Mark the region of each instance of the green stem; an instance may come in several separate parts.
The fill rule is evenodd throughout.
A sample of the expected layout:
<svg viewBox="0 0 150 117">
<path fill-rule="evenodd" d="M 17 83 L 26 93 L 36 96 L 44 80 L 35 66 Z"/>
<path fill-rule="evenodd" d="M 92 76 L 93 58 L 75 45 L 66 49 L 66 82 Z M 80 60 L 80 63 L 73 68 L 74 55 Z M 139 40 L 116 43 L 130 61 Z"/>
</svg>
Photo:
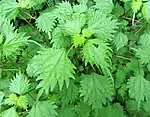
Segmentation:
<svg viewBox="0 0 150 117">
<path fill-rule="evenodd" d="M 43 46 L 35 41 L 33 40 L 29 40 L 27 41 L 35 44 L 42 48 Z"/>
<path fill-rule="evenodd" d="M 132 20 L 132 26 L 134 26 L 135 16 L 135 12 L 134 12 Z"/>
<path fill-rule="evenodd" d="M 69 52 L 73 49 L 74 45 L 72 45 L 69 49 L 66 55 L 66 58 L 68 56 Z"/>
</svg>

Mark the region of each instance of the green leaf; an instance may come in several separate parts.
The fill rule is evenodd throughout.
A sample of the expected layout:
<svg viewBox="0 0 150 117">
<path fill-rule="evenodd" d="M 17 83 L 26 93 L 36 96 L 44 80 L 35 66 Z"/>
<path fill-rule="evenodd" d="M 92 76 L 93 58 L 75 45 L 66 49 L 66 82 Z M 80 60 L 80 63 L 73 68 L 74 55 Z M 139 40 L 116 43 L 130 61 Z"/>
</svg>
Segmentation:
<svg viewBox="0 0 150 117">
<path fill-rule="evenodd" d="M 66 56 L 66 51 L 63 49 L 56 49 L 50 48 L 48 49 L 44 49 L 44 50 L 39 52 L 39 55 L 35 56 L 32 60 L 28 66 L 27 71 L 30 74 L 34 76 L 37 76 L 37 80 L 40 80 L 40 82 L 37 87 L 37 88 L 41 88 L 46 91 L 46 94 L 48 94 L 50 88 L 52 91 L 57 84 L 58 82 L 59 86 L 60 90 L 61 90 L 65 82 L 68 88 L 69 84 L 69 80 L 74 78 L 73 74 L 75 73 L 74 71 L 75 67 L 71 62 Z M 45 62 L 46 61 L 48 62 Z"/>
<path fill-rule="evenodd" d="M 39 14 L 41 15 L 36 19 L 36 25 L 38 29 L 49 34 L 52 30 L 55 25 L 55 18 L 56 20 L 55 16 L 52 15 L 52 13 L 48 12 L 44 13 Z"/>
<path fill-rule="evenodd" d="M 150 50 L 149 52 L 150 48 L 150 38 L 149 40 L 150 36 L 149 34 L 145 34 L 141 36 L 140 40 L 139 44 L 140 43 L 139 47 L 137 49 L 133 49 L 136 51 L 136 55 L 139 59 L 140 57 L 140 60 L 142 64 L 146 64 L 150 62 Z"/>
<path fill-rule="evenodd" d="M 45 0 L 27 0 L 30 6 L 34 6 L 39 5 L 47 1 Z"/>
<path fill-rule="evenodd" d="M 3 34 L 3 43 L 1 45 L 0 49 L 1 53 L 0 54 L 7 57 L 14 56 L 18 54 L 20 53 L 18 52 L 22 49 L 20 47 L 24 46 L 28 44 L 27 39 L 30 37 L 26 37 L 25 34 L 26 33 L 16 33 L 18 32 L 13 30 L 15 29 L 7 18 L 1 17 L 0 18 L 0 33 Z"/>
<path fill-rule="evenodd" d="M 68 88 L 64 87 L 61 92 L 58 93 L 58 98 L 59 98 L 61 103 L 63 107 L 69 104 L 69 103 L 73 103 L 77 98 L 78 94 L 78 87 L 72 82 L 71 81 Z"/>
<path fill-rule="evenodd" d="M 71 45 L 71 41 L 70 37 L 65 36 L 62 31 L 63 29 L 59 27 L 58 27 L 54 29 L 52 33 L 52 38 L 51 43 L 52 43 L 54 48 L 59 48 L 57 49 L 61 48 L 64 48 L 70 45 Z"/>
<path fill-rule="evenodd" d="M 113 13 L 115 16 L 120 17 L 122 14 L 123 16 L 124 10 L 124 9 L 120 4 L 116 3 L 115 7 L 114 5 Z"/>
<path fill-rule="evenodd" d="M 16 111 L 15 107 L 13 107 L 3 112 L 2 117 L 19 117 Z"/>
<path fill-rule="evenodd" d="M 115 44 L 117 49 L 118 50 L 123 47 L 127 45 L 128 43 L 128 37 L 124 34 L 121 32 L 119 32 L 116 37 L 114 41 Z"/>
<path fill-rule="evenodd" d="M 29 117 L 57 117 L 58 114 L 57 114 L 56 110 L 57 106 L 52 103 L 46 102 L 42 101 L 44 102 L 41 101 L 41 102 L 38 101 L 32 108 L 29 113 L 30 114 L 26 116 Z"/>
<path fill-rule="evenodd" d="M 137 13 L 139 11 L 142 5 L 142 0 L 132 0 L 132 5 L 131 3 L 133 11 L 135 13 Z"/>
<path fill-rule="evenodd" d="M 15 19 L 17 16 L 19 12 L 19 6 L 20 8 L 19 3 L 16 2 L 16 0 L 3 0 L 1 1 L 0 2 L 1 6 L 0 7 L 0 14 L 7 17 L 11 19 Z"/>
<path fill-rule="evenodd" d="M 144 76 L 138 75 L 134 77 L 131 77 L 128 81 L 129 95 L 129 96 L 137 101 L 138 105 L 138 110 L 141 106 L 141 102 L 144 101 L 148 94 L 149 96 L 150 92 L 149 94 L 150 88 L 150 84 L 148 80 L 147 82 L 147 80 L 142 77 Z"/>
<path fill-rule="evenodd" d="M 150 106 L 150 101 L 149 100 L 143 104 L 145 105 L 143 106 L 145 111 L 149 113 L 150 116 L 150 108 L 149 104 Z"/>
<path fill-rule="evenodd" d="M 81 82 L 81 96 L 85 97 L 84 98 L 84 102 L 87 102 L 90 106 L 91 104 L 93 109 L 97 109 L 102 107 L 102 105 L 106 105 L 107 102 L 112 100 L 113 92 L 114 88 L 113 90 L 113 86 L 110 82 L 109 79 L 108 79 L 104 76 L 96 74 L 97 73 L 93 73 L 89 75 L 83 75 L 81 76 L 83 80 Z"/>
<path fill-rule="evenodd" d="M 98 38 L 107 40 L 108 39 L 113 39 L 111 38 L 115 36 L 112 34 L 116 33 L 116 29 L 118 28 L 117 25 L 118 25 L 117 20 L 112 20 L 112 17 L 107 17 L 107 15 L 100 10 L 89 9 L 87 14 L 88 20 L 88 29 L 93 31 L 94 33 Z"/>
<path fill-rule="evenodd" d="M 4 103 L 10 105 L 17 105 L 17 101 L 18 99 L 17 95 L 13 93 L 14 94 L 10 94 L 9 97 L 4 100 Z"/>
<path fill-rule="evenodd" d="M 60 3 L 56 6 L 57 10 L 56 8 L 57 13 L 59 13 L 65 15 L 67 15 L 65 14 L 69 15 L 73 13 L 73 10 L 71 4 L 69 2 L 65 1 L 65 2 Z"/>
<path fill-rule="evenodd" d="M 82 28 L 85 24 L 86 23 L 86 19 L 84 15 L 80 14 L 82 15 L 74 14 L 72 19 L 66 20 L 66 24 L 65 22 L 64 27 L 65 32 L 64 33 L 68 35 L 72 35 L 71 36 L 75 34 L 80 34 Z"/>
<path fill-rule="evenodd" d="M 27 109 L 27 105 L 28 101 L 26 97 L 27 96 L 20 96 L 17 101 L 17 106 L 24 109 Z"/>
<path fill-rule="evenodd" d="M 9 38 L 7 39 L 11 38 L 12 34 L 13 35 L 15 27 L 13 27 L 13 25 L 10 20 L 10 19 L 3 17 L 0 15 L 0 32 L 6 39 Z"/>
<path fill-rule="evenodd" d="M 76 117 L 75 113 L 73 112 L 75 111 L 73 111 L 71 106 L 66 106 L 68 107 L 61 108 L 60 112 L 59 113 L 58 117 L 66 117 L 66 115 L 69 117 Z"/>
<path fill-rule="evenodd" d="M 138 105 L 136 101 L 132 100 L 127 100 L 125 103 L 125 105 L 128 111 L 137 111 L 138 107 Z"/>
<path fill-rule="evenodd" d="M 20 73 L 15 75 L 17 76 L 13 78 L 15 79 L 11 80 L 11 81 L 9 90 L 14 93 L 19 94 L 24 94 L 28 91 L 29 87 L 29 81 L 27 79 L 25 75 L 21 74 L 21 72 L 18 72 Z"/>
<path fill-rule="evenodd" d="M 83 55 L 83 60 L 85 60 L 85 64 L 87 65 L 87 63 L 90 63 L 91 66 L 95 65 L 98 67 L 96 68 L 101 68 L 103 72 L 103 73 L 108 75 L 109 71 L 109 70 L 111 67 L 111 48 L 109 48 L 108 43 L 104 42 L 105 41 L 101 41 L 98 39 L 91 39 L 93 40 L 88 40 L 88 41 L 83 47 L 82 53 Z"/>
<path fill-rule="evenodd" d="M 116 103 L 112 106 L 110 106 L 104 107 L 100 109 L 99 110 L 99 117 L 116 117 L 116 115 L 120 117 L 124 117 L 123 109 L 121 105 L 118 103 Z"/>
<path fill-rule="evenodd" d="M 93 32 L 93 31 L 86 28 L 85 27 L 82 31 L 83 36 L 88 38 L 92 36 Z"/>
<path fill-rule="evenodd" d="M 76 47 L 84 45 L 84 44 L 86 40 L 82 35 L 76 34 L 73 36 L 73 44 L 75 47 L 76 49 Z"/>
<path fill-rule="evenodd" d="M 150 20 L 150 1 L 145 3 L 144 2 L 142 9 L 142 13 L 144 17 L 148 20 Z"/>
<path fill-rule="evenodd" d="M 95 4 L 94 8 L 102 10 L 104 13 L 111 13 L 113 8 L 114 7 L 113 2 L 112 0 L 93 0 L 96 2 L 96 6 Z"/>
<path fill-rule="evenodd" d="M 138 60 L 136 59 L 130 59 L 132 60 L 128 63 L 127 64 L 127 69 L 135 72 L 136 73 L 138 69 Z"/>
<path fill-rule="evenodd" d="M 76 0 L 81 4 L 87 4 L 88 2 L 88 0 Z"/>
<path fill-rule="evenodd" d="M 9 97 L 4 100 L 4 104 L 12 105 L 16 105 L 18 107 L 23 109 L 27 109 L 27 105 L 28 101 L 26 97 L 27 96 L 19 96 L 18 98 L 16 94 L 10 94 Z"/>
<path fill-rule="evenodd" d="M 74 5 L 73 8 L 74 12 L 78 13 L 82 13 L 86 12 L 88 8 L 87 7 L 85 4 L 80 4 L 78 5 Z"/>
<path fill-rule="evenodd" d="M 7 79 L 0 79 L 0 90 L 8 90 L 9 89 L 9 85 L 10 83 L 9 79 L 5 78 Z"/>
<path fill-rule="evenodd" d="M 29 38 L 24 36 L 26 35 L 23 33 L 20 33 L 12 35 L 12 37 L 11 38 L 7 38 L 1 49 L 3 55 L 7 57 L 17 55 L 18 53 L 21 49 L 20 47 L 27 45 L 28 44 L 27 39 Z"/>
<path fill-rule="evenodd" d="M 126 75 L 124 70 L 120 68 L 120 69 L 117 70 L 116 75 L 115 84 L 116 82 L 116 88 L 118 88 L 124 83 L 126 79 Z"/>
<path fill-rule="evenodd" d="M 79 102 L 79 104 L 75 106 L 74 110 L 77 112 L 78 116 L 79 117 L 89 117 L 91 111 L 91 107 L 90 106 L 86 104 L 81 102 L 80 104 Z"/>
</svg>

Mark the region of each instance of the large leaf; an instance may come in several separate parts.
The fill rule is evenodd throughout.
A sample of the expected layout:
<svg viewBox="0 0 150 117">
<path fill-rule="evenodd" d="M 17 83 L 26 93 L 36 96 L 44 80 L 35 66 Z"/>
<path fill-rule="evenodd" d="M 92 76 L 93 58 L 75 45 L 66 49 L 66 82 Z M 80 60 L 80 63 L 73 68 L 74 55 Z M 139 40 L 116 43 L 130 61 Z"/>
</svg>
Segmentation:
<svg viewBox="0 0 150 117">
<path fill-rule="evenodd" d="M 104 103 L 105 106 L 107 102 L 110 101 L 111 101 L 113 94 L 113 86 L 107 78 L 103 76 L 99 75 L 95 73 L 93 73 L 89 75 L 83 75 L 81 76 L 83 80 L 81 82 L 81 96 L 85 97 L 84 98 L 84 102 L 86 102 L 90 105 L 92 105 L 92 108 L 96 109 L 101 108 Z"/>
<path fill-rule="evenodd" d="M 138 105 L 138 110 L 140 108 L 142 100 L 143 102 L 147 96 L 150 95 L 149 91 L 150 93 L 150 84 L 148 80 L 147 82 L 147 80 L 142 77 L 144 76 L 138 75 L 134 77 L 131 77 L 128 81 L 129 95 L 129 96 L 137 101 Z"/>
<path fill-rule="evenodd" d="M 104 74 L 108 74 L 109 72 L 110 67 L 111 69 L 111 50 L 106 42 L 98 40 L 99 39 L 92 39 L 94 40 L 89 40 L 83 47 L 82 54 L 83 52 L 83 59 L 84 59 L 87 66 L 87 63 L 90 63 L 92 67 L 94 64 L 98 67 L 96 68 L 101 68 Z"/>
<path fill-rule="evenodd" d="M 41 88 L 47 92 L 45 93 L 48 93 L 50 88 L 52 91 L 58 82 L 60 89 L 61 90 L 65 82 L 68 88 L 69 84 L 69 80 L 74 78 L 73 74 L 75 73 L 74 71 L 75 67 L 67 57 L 66 55 L 66 51 L 63 49 L 55 49 L 51 48 L 49 49 L 44 49 L 43 51 L 39 52 L 39 55 L 35 56 L 32 60 L 30 64 L 28 65 L 27 72 L 31 75 L 37 76 L 37 80 L 40 80 L 40 82 L 37 87 L 37 88 Z"/>
<path fill-rule="evenodd" d="M 0 32 L 2 40 L 3 40 L 1 44 L 0 50 L 2 55 L 7 57 L 12 56 L 19 54 L 18 52 L 22 49 L 20 47 L 24 46 L 28 44 L 27 39 L 30 37 L 26 37 L 25 34 L 26 33 L 16 33 L 18 32 L 14 31 L 14 28 L 10 22 L 11 21 L 3 17 L 0 17 Z"/>
<path fill-rule="evenodd" d="M 116 20 L 112 20 L 112 18 L 111 17 L 107 17 L 107 15 L 100 10 L 89 9 L 87 14 L 88 22 L 88 27 L 89 29 L 94 31 L 96 36 L 100 38 L 101 39 L 105 39 L 105 40 L 109 39 L 113 39 L 111 38 L 115 36 L 112 34 L 116 33 L 116 29 L 118 28 L 117 26 L 117 22 Z"/>
<path fill-rule="evenodd" d="M 57 113 L 55 109 L 58 107 L 52 103 L 46 102 L 42 101 L 44 102 L 37 102 L 32 108 L 29 113 L 30 114 L 26 116 L 28 117 L 57 117 Z"/>
<path fill-rule="evenodd" d="M 3 112 L 2 117 L 19 117 L 16 111 L 15 107 L 13 107 Z"/>
</svg>

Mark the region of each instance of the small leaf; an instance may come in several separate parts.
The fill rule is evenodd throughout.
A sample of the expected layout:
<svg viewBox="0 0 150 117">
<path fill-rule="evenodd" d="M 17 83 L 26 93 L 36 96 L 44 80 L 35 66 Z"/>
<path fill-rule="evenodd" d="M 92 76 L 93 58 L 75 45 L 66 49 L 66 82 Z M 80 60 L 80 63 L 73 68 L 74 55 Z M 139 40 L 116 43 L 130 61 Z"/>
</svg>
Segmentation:
<svg viewBox="0 0 150 117">
<path fill-rule="evenodd" d="M 9 97 L 4 100 L 4 103 L 10 105 L 17 105 L 17 102 L 18 98 L 16 94 L 10 94 Z"/>
<path fill-rule="evenodd" d="M 114 41 L 115 44 L 117 49 L 118 50 L 126 45 L 127 45 L 128 41 L 128 37 L 124 34 L 121 32 L 119 32 L 116 37 Z"/>
<path fill-rule="evenodd" d="M 137 13 L 138 9 L 139 11 L 142 5 L 142 0 L 132 0 L 132 6 L 133 12 Z"/>
<path fill-rule="evenodd" d="M 63 49 L 59 49 L 49 48 L 47 49 L 43 49 L 43 51 L 40 51 L 38 55 L 34 57 L 30 63 L 27 68 L 27 72 L 33 75 L 33 76 L 37 76 L 37 80 L 40 80 L 40 82 L 37 87 L 37 88 L 41 88 L 41 90 L 46 91 L 46 94 L 48 94 L 49 90 L 53 90 L 56 85 L 58 84 L 61 91 L 64 84 L 65 82 L 68 88 L 70 79 L 74 79 L 74 78 L 73 74 L 75 73 L 74 68 L 75 70 L 75 67 L 70 60 L 66 55 L 66 50 L 62 48 Z M 46 61 L 48 62 L 45 62 Z"/>
<path fill-rule="evenodd" d="M 55 25 L 55 18 L 56 20 L 55 16 L 52 15 L 52 13 L 48 12 L 44 13 L 39 14 L 41 15 L 36 19 L 36 25 L 38 29 L 49 34 L 52 30 L 52 29 Z"/>
<path fill-rule="evenodd" d="M 17 101 L 17 106 L 24 109 L 27 109 L 27 104 L 28 100 L 27 100 L 26 96 L 20 96 Z"/>
<path fill-rule="evenodd" d="M 27 92 L 29 88 L 29 82 L 26 77 L 25 75 L 24 77 L 23 73 L 22 75 L 20 71 L 19 74 L 16 74 L 16 78 L 15 76 L 13 80 L 11 80 L 11 81 L 9 90 L 14 93 L 21 94 L 23 94 Z"/>
<path fill-rule="evenodd" d="M 76 34 L 72 37 L 73 39 L 73 44 L 75 47 L 76 48 L 79 46 L 85 45 L 84 44 L 86 40 L 82 35 Z"/>
<path fill-rule="evenodd" d="M 83 36 L 88 38 L 92 36 L 93 32 L 93 31 L 86 28 L 85 27 L 82 31 Z"/>
</svg>

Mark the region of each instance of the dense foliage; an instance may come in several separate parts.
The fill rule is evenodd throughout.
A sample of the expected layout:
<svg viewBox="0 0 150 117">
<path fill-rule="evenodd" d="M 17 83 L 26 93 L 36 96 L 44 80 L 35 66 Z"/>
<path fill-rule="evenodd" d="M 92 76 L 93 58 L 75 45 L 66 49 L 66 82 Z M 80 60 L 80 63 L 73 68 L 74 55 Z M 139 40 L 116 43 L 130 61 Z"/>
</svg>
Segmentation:
<svg viewBox="0 0 150 117">
<path fill-rule="evenodd" d="M 150 117 L 150 21 L 150 0 L 65 0 L 0 0 L 0 117 L 117 117 Z"/>
</svg>

